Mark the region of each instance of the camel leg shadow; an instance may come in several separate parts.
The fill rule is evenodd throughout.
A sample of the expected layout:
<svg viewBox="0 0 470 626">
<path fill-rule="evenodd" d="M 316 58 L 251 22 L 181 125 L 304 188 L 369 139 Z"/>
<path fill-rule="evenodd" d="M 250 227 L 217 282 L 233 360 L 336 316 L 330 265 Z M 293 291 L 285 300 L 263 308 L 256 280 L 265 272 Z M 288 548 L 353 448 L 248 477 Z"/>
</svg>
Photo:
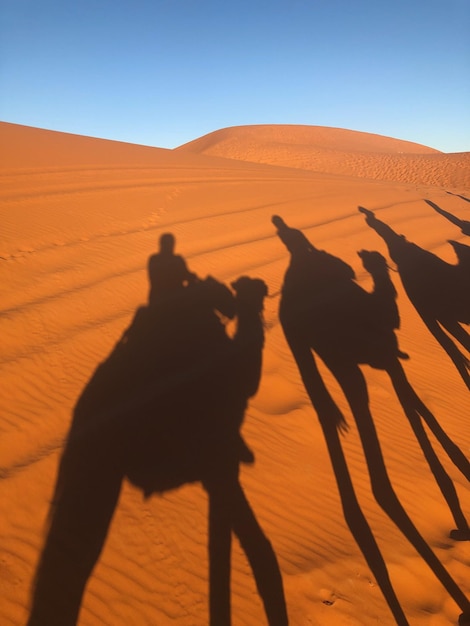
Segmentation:
<svg viewBox="0 0 470 626">
<path fill-rule="evenodd" d="M 435 320 L 425 316 L 421 316 L 425 324 L 433 336 L 447 353 L 454 364 L 465 384 L 470 390 L 469 360 L 461 352 L 449 336 L 444 332 L 439 323 Z M 470 350 L 470 342 L 468 334 L 458 323 L 446 322 L 443 324 L 450 334 L 456 338 L 467 350 Z"/>
<path fill-rule="evenodd" d="M 452 480 L 444 468 L 433 448 L 422 422 L 424 420 L 449 457 L 466 478 L 470 481 L 470 464 L 460 449 L 448 436 L 439 424 L 434 416 L 419 398 L 410 384 L 400 363 L 398 361 L 389 368 L 388 373 L 398 398 L 409 421 L 413 431 L 439 487 L 449 507 L 457 527 L 457 531 L 451 531 L 450 536 L 455 539 L 466 540 L 470 539 L 470 528 L 461 507 L 457 492 Z"/>
<path fill-rule="evenodd" d="M 443 319 L 441 322 L 442 326 L 468 351 L 470 352 L 470 336 L 467 331 L 463 328 L 459 322 L 454 320 L 447 320 Z"/>
<path fill-rule="evenodd" d="M 369 401 L 366 383 L 359 366 L 354 365 L 346 368 L 340 367 L 330 368 L 343 390 L 350 406 L 357 425 L 365 456 L 368 467 L 373 495 L 380 506 L 401 531 L 428 565 L 438 579 L 465 615 L 470 614 L 470 603 L 461 590 L 436 556 L 414 525 L 395 494 L 386 469 L 380 445 L 372 416 L 369 409 Z"/>
<path fill-rule="evenodd" d="M 345 520 L 377 582 L 398 626 L 408 626 L 408 622 L 391 583 L 386 565 L 374 536 L 357 499 L 339 436 L 339 430 L 345 423 L 344 418 L 325 385 L 316 365 L 314 357 L 309 347 L 301 341 L 286 336 L 300 373 L 303 382 L 313 407 L 317 413 L 324 435 L 338 488 Z"/>
<path fill-rule="evenodd" d="M 87 582 L 102 550 L 119 496 L 122 482 L 122 474 L 111 465 L 98 473 L 90 458 L 85 455 L 85 459 L 76 463 L 71 473 L 69 469 L 60 471 L 58 485 L 59 491 L 51 507 L 49 530 L 36 575 L 31 611 L 28 626 L 74 626 L 77 622 L 83 595 Z M 71 458 L 68 454 L 61 464 L 68 464 Z M 84 451 L 75 451 L 83 458 Z"/>
<path fill-rule="evenodd" d="M 230 583 L 232 530 L 237 537 L 252 569 L 258 591 L 262 601 L 269 626 L 287 626 L 288 619 L 281 573 L 272 545 L 265 535 L 254 514 L 235 473 L 226 481 L 211 481 L 204 485 L 209 495 L 209 592 L 210 626 L 230 626 L 231 620 Z"/>
</svg>

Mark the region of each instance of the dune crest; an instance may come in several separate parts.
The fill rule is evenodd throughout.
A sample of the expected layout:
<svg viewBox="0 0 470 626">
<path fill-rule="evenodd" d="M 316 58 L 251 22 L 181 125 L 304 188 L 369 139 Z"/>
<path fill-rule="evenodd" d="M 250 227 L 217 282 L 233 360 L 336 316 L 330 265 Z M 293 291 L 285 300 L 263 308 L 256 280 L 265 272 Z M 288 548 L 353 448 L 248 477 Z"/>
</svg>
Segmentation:
<svg viewBox="0 0 470 626">
<path fill-rule="evenodd" d="M 218 130 L 181 146 L 176 150 L 199 152 L 213 152 L 217 150 L 228 149 L 237 142 L 247 142 L 289 146 L 292 150 L 296 146 L 309 146 L 321 149 L 343 150 L 354 152 L 391 153 L 410 153 L 414 154 L 439 153 L 435 149 L 411 142 L 370 133 L 330 127 L 299 125 L 274 125 L 265 125 L 236 126 Z"/>
<path fill-rule="evenodd" d="M 470 153 L 445 154 L 431 148 L 410 142 L 363 132 L 315 126 L 262 125 L 227 128 L 211 133 L 177 148 L 179 152 L 204 154 L 234 159 L 309 170 L 320 172 L 380 180 L 392 180 L 417 184 L 425 184 L 457 187 L 470 184 Z"/>
</svg>

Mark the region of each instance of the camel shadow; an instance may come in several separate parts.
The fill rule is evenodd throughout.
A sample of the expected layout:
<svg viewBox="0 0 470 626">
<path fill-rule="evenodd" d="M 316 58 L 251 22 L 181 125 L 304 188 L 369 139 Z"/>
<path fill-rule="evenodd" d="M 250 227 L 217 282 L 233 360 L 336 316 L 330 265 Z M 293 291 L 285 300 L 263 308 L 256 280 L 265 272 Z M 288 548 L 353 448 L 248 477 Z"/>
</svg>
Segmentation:
<svg viewBox="0 0 470 626">
<path fill-rule="evenodd" d="M 470 235 L 470 221 L 466 220 L 463 220 L 444 210 L 431 200 L 425 199 L 425 202 L 438 213 L 444 217 L 459 228 L 464 235 Z M 468 202 L 470 202 L 469 198 L 456 194 L 452 194 L 451 192 L 447 192 L 448 194 L 456 196 Z"/>
<path fill-rule="evenodd" d="M 202 281 L 195 278 L 188 284 L 173 291 L 170 297 L 138 309 L 132 322 L 106 360 L 98 366 L 75 406 L 72 423 L 60 463 L 45 544 L 36 574 L 28 626 L 69 626 L 77 623 L 85 587 L 105 543 L 124 478 L 141 489 L 146 497 L 193 482 L 200 482 L 208 494 L 209 616 L 211 626 L 229 626 L 231 622 L 230 589 L 230 556 L 232 531 L 237 536 L 250 564 L 270 626 L 285 626 L 288 622 L 281 575 L 274 551 L 257 520 L 239 481 L 239 463 L 255 461 L 253 455 L 241 438 L 240 431 L 248 400 L 256 393 L 260 379 L 264 332 L 262 314 L 267 288 L 262 280 L 240 277 L 229 288 L 210 277 Z M 232 338 L 227 333 L 221 317 L 236 318 L 237 330 Z"/>
<path fill-rule="evenodd" d="M 446 193 L 450 195 L 452 195 L 458 197 L 463 200 L 467 202 L 470 202 L 470 198 L 467 198 L 467 197 L 460 194 L 459 194 L 452 192 L 447 191 Z"/>
<path fill-rule="evenodd" d="M 454 265 L 444 261 L 435 255 L 406 240 L 404 236 L 398 234 L 390 227 L 375 216 L 372 211 L 359 206 L 359 211 L 366 215 L 366 223 L 380 235 L 387 245 L 391 259 L 395 262 L 406 293 L 426 326 L 451 359 L 465 384 L 470 390 L 470 361 L 457 346 L 456 341 L 468 352 L 470 352 L 470 334 L 461 326 L 470 324 L 470 247 L 458 242 L 450 241 L 458 258 L 458 263 Z"/>
<path fill-rule="evenodd" d="M 364 364 L 387 371 L 401 404 L 457 525 L 454 537 L 462 539 L 469 539 L 469 528 L 461 508 L 455 487 L 434 450 L 423 426 L 423 419 L 435 429 L 447 454 L 465 475 L 470 479 L 470 464 L 460 450 L 447 436 L 411 387 L 399 359 L 408 358 L 399 348 L 395 333 L 399 320 L 395 289 L 389 277 L 385 260 L 380 253 L 361 251 L 363 266 L 373 275 L 374 289 L 372 293 L 365 291 L 354 281 L 354 270 L 340 259 L 314 247 L 301 231 L 289 227 L 277 215 L 273 219 L 278 235 L 290 253 L 290 262 L 284 277 L 279 314 L 282 328 L 299 370 L 305 388 L 318 417 L 325 437 L 340 495 L 345 519 L 379 585 L 397 624 L 405 626 L 408 622 L 391 583 L 386 565 L 370 527 L 357 499 L 340 440 L 340 433 L 347 430 L 346 420 L 326 386 L 318 368 L 314 354 L 320 358 L 338 381 L 349 404 L 358 429 L 368 469 L 373 494 L 377 502 L 423 558 L 464 613 L 469 613 L 470 604 L 416 528 L 398 499 L 389 478 L 370 408 L 366 380 L 359 365 Z"/>
</svg>

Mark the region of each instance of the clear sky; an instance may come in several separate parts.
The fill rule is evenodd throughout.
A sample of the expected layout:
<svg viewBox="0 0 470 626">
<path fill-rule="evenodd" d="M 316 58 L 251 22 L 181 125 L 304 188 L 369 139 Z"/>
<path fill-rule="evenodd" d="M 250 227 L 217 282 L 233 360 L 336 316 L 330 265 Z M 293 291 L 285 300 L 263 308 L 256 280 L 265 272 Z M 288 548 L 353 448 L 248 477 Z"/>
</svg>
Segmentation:
<svg viewBox="0 0 470 626">
<path fill-rule="evenodd" d="M 300 124 L 329 126 L 370 132 L 418 142 L 446 152 L 470 151 L 470 0 L 32 0 L 0 0 L 0 120 L 97 137 L 171 148 L 223 127 L 250 124 Z"/>
</svg>

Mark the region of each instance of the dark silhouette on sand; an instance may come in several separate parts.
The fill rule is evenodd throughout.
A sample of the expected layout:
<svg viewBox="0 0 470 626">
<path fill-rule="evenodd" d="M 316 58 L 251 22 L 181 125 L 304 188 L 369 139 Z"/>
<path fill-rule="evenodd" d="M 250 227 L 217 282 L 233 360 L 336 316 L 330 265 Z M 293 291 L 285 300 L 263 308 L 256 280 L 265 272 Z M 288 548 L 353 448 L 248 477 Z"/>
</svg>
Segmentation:
<svg viewBox="0 0 470 626">
<path fill-rule="evenodd" d="M 355 281 L 354 270 L 340 259 L 316 248 L 299 230 L 289 228 L 278 215 L 272 219 L 279 236 L 290 253 L 290 261 L 283 283 L 280 307 L 280 319 L 288 343 L 298 366 L 303 383 L 318 417 L 324 433 L 340 494 L 345 519 L 380 587 L 397 623 L 402 626 L 409 624 L 391 583 L 385 562 L 357 499 L 340 440 L 340 433 L 347 428 L 346 421 L 325 384 L 318 369 L 314 354 L 319 356 L 338 381 L 346 397 L 357 425 L 368 467 L 373 494 L 377 502 L 420 554 L 464 613 L 470 612 L 470 603 L 415 527 L 396 495 L 388 475 L 370 408 L 366 382 L 359 364 L 365 364 L 387 371 L 405 413 L 456 522 L 459 538 L 468 538 L 468 525 L 462 511 L 454 485 L 434 451 L 422 423 L 423 418 L 439 434 L 448 454 L 466 476 L 470 478 L 470 464 L 458 448 L 450 441 L 409 384 L 399 360 L 407 357 L 399 348 L 394 331 L 399 323 L 395 289 L 387 272 L 385 260 L 380 254 L 361 251 L 364 266 L 372 273 L 375 285 L 372 293 L 365 292 Z"/>
<path fill-rule="evenodd" d="M 470 361 L 460 350 L 451 337 L 455 339 L 466 351 L 470 351 L 470 336 L 462 324 L 468 325 L 470 321 L 470 247 L 458 242 L 450 241 L 455 251 L 458 261 L 456 265 L 445 262 L 435 255 L 406 240 L 404 236 L 398 234 L 389 226 L 377 218 L 372 211 L 359 206 L 359 211 L 366 215 L 366 223 L 380 235 L 387 245 L 391 259 L 395 262 L 407 295 L 431 333 L 449 355 L 466 385 L 470 390 Z"/>
<path fill-rule="evenodd" d="M 160 251 L 150 257 L 148 263 L 148 273 L 150 286 L 149 299 L 149 304 L 158 306 L 162 299 L 170 296 L 196 279 L 196 275 L 188 270 L 186 262 L 182 256 L 175 254 L 175 236 L 171 233 L 163 233 L 160 238 Z"/>
<path fill-rule="evenodd" d="M 181 273 L 175 274 L 145 308 L 141 307 L 110 355 L 96 370 L 76 404 L 72 424 L 61 460 L 50 516 L 48 533 L 36 576 L 29 626 L 68 626 L 76 624 L 86 584 L 101 553 L 117 503 L 123 479 L 127 478 L 148 496 L 199 480 L 209 495 L 209 613 L 211 626 L 229 626 L 231 622 L 230 591 L 230 564 L 231 532 L 236 534 L 248 558 L 270 626 L 285 626 L 288 622 L 281 575 L 275 554 L 247 500 L 238 477 L 240 460 L 255 460 L 239 434 L 248 400 L 258 389 L 264 340 L 262 312 L 267 289 L 262 280 L 241 277 L 232 284 L 232 290 L 210 277 L 202 281 L 194 277 L 185 285 L 180 282 Z M 238 319 L 234 339 L 228 337 L 220 315 Z M 166 272 L 160 264 L 159 273 Z"/>
<path fill-rule="evenodd" d="M 458 197 L 463 200 L 467 202 L 470 202 L 470 199 L 465 196 L 452 192 L 447 191 L 446 193 L 450 195 L 452 195 Z"/>
<path fill-rule="evenodd" d="M 430 206 L 437 212 L 448 220 L 455 225 L 460 228 L 462 233 L 470 237 L 470 221 L 462 220 L 438 206 L 437 204 L 430 200 L 426 199 L 425 202 Z M 470 200 L 462 196 L 458 196 L 468 202 L 470 201 Z M 458 195 L 456 194 L 450 194 L 453 195 Z"/>
</svg>

